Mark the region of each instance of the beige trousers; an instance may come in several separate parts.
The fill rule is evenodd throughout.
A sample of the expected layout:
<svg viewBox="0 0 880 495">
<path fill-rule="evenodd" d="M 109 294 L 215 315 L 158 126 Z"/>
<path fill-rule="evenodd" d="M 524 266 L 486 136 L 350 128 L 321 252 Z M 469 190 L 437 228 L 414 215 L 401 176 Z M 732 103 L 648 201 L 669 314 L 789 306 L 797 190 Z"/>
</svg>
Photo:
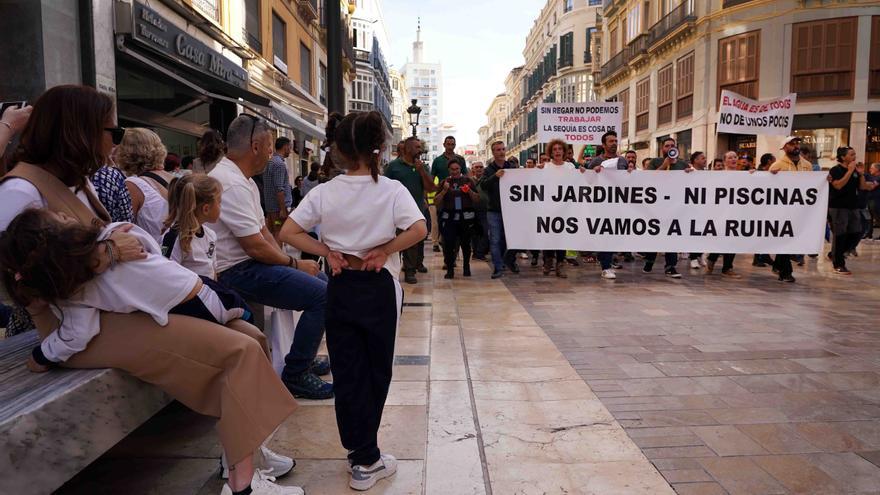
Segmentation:
<svg viewBox="0 0 880 495">
<path fill-rule="evenodd" d="M 266 339 L 259 330 L 243 321 L 237 321 L 226 327 L 202 320 L 178 315 L 169 315 L 169 324 L 162 327 L 144 313 L 121 314 L 101 313 L 101 331 L 89 344 L 87 349 L 71 357 L 63 366 L 73 368 L 117 368 L 154 385 L 196 412 L 219 418 L 217 425 L 219 437 L 230 464 L 236 464 L 253 453 L 295 409 L 296 402 L 274 371 L 267 357 Z M 45 318 L 35 317 L 38 327 L 44 327 Z M 49 332 L 39 331 L 42 338 Z"/>
<path fill-rule="evenodd" d="M 435 204 L 428 207 L 431 220 L 431 237 L 433 246 L 438 246 L 440 241 L 440 228 L 438 222 L 437 208 Z"/>
</svg>

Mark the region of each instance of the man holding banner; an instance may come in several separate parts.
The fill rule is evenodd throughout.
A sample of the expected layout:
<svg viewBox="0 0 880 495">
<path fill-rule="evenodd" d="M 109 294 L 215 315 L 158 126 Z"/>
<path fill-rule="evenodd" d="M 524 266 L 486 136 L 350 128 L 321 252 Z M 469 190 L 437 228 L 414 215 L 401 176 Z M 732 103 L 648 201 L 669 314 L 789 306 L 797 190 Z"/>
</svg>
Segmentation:
<svg viewBox="0 0 880 495">
<path fill-rule="evenodd" d="M 620 170 L 629 170 L 628 163 L 626 159 L 618 155 L 618 137 L 616 131 L 608 131 L 601 136 L 604 154 L 597 156 L 592 159 L 587 168 L 597 170 L 604 168 Z M 601 268 L 601 278 L 611 280 L 616 279 L 616 274 L 614 270 L 623 267 L 613 262 L 613 253 L 605 251 L 597 253 Z"/>
<path fill-rule="evenodd" d="M 496 141 L 491 144 L 491 151 L 493 155 L 493 160 L 485 170 L 481 186 L 487 194 L 489 200 L 487 206 L 487 217 L 489 225 L 490 248 L 494 269 L 491 279 L 501 278 L 505 265 L 514 273 L 518 273 L 519 269 L 516 263 L 515 252 L 508 251 L 503 220 L 499 181 L 504 175 L 506 169 L 519 168 L 505 159 L 506 153 L 506 147 L 503 141 Z"/>
<path fill-rule="evenodd" d="M 649 170 L 686 170 L 690 168 L 679 156 L 678 150 L 676 147 L 676 140 L 668 136 L 662 143 L 661 152 L 661 157 L 654 158 L 650 163 Z M 678 261 L 678 256 L 677 252 L 664 252 L 665 262 L 664 273 L 671 278 L 681 278 L 681 274 L 677 272 L 676 266 Z M 643 268 L 643 273 L 651 273 L 658 254 L 659 253 L 653 252 L 644 254 L 645 260 L 645 264 Z"/>
<path fill-rule="evenodd" d="M 781 171 L 792 172 L 807 172 L 812 171 L 812 165 L 806 160 L 801 158 L 801 152 L 800 147 L 801 139 L 797 136 L 789 136 L 785 138 L 782 149 L 784 153 L 779 159 L 770 165 L 769 170 L 774 175 Z M 779 273 L 779 281 L 783 282 L 794 283 L 793 271 L 790 254 L 778 254 L 775 258 L 773 264 L 773 269 Z"/>
</svg>

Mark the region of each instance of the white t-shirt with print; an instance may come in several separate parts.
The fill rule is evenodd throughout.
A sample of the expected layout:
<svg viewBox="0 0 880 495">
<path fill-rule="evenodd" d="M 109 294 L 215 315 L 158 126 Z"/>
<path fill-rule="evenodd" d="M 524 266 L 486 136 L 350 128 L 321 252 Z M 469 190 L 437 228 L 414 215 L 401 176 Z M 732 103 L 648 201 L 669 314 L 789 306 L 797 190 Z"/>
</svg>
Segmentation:
<svg viewBox="0 0 880 495">
<path fill-rule="evenodd" d="M 252 179 L 246 178 L 235 163 L 224 156 L 208 175 L 218 180 L 223 188 L 220 218 L 217 223 L 209 224 L 216 234 L 216 272 L 220 273 L 236 264 L 250 259 L 237 239 L 259 234 L 265 225 L 265 220 L 260 203 L 259 189 Z"/>
<path fill-rule="evenodd" d="M 85 349 L 90 341 L 100 332 L 100 311 L 119 313 L 129 313 L 140 311 L 147 313 L 159 324 L 165 326 L 168 322 L 168 312 L 183 301 L 191 292 L 199 281 L 198 275 L 163 256 L 159 246 L 151 235 L 139 227 L 133 225 L 129 233 L 139 240 L 147 253 L 146 259 L 120 263 L 89 281 L 69 299 L 60 303 L 57 308 L 52 307 L 62 324 L 41 342 L 41 348 L 46 358 L 54 362 L 65 361 L 75 354 Z M 107 226 L 98 237 L 102 240 L 108 238 L 113 231 L 126 223 L 114 223 Z"/>
<path fill-rule="evenodd" d="M 191 240 L 189 255 L 184 256 L 180 243 L 180 236 L 178 235 L 172 248 L 170 255 L 170 259 L 174 260 L 184 267 L 199 275 L 207 277 L 212 279 L 216 279 L 216 246 L 217 236 L 215 232 L 204 224 L 201 235 L 195 234 Z"/>
<path fill-rule="evenodd" d="M 398 181 L 379 176 L 376 183 L 370 175 L 341 175 L 312 189 L 290 216 L 304 230 L 309 231 L 320 224 L 320 238 L 331 250 L 363 258 L 369 251 L 394 239 L 398 229 L 406 230 L 424 217 L 408 190 Z M 394 279 L 398 279 L 401 266 L 400 256 L 396 254 L 388 257 L 385 266 Z"/>
</svg>

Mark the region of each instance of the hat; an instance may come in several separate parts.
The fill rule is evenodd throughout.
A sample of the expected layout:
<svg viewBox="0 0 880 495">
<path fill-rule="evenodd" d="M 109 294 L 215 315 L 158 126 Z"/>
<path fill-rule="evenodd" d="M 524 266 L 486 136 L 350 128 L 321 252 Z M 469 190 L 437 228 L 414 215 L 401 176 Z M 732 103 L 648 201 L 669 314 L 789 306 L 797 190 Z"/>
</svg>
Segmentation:
<svg viewBox="0 0 880 495">
<path fill-rule="evenodd" d="M 783 147 L 788 144 L 795 140 L 801 141 L 802 139 L 801 137 L 792 135 L 793 136 L 787 136 L 784 140 L 782 144 Z"/>
</svg>

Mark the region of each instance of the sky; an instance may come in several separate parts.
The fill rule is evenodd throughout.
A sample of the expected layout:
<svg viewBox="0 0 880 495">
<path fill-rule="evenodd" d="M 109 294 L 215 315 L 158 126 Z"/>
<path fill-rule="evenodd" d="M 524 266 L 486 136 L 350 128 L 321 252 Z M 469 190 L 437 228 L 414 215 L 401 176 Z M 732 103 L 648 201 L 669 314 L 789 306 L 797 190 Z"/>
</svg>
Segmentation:
<svg viewBox="0 0 880 495">
<path fill-rule="evenodd" d="M 424 62 L 442 63 L 443 79 L 443 122 L 457 125 L 458 146 L 478 143 L 478 128 L 486 124 L 486 112 L 493 98 L 504 90 L 504 80 L 511 69 L 524 63 L 522 53 L 527 35 L 545 2 L 541 0 L 422 0 L 381 0 L 390 47 L 387 63 L 398 69 L 412 58 L 412 43 L 415 39 L 417 18 L 421 17 L 421 38 L 424 43 Z"/>
</svg>

